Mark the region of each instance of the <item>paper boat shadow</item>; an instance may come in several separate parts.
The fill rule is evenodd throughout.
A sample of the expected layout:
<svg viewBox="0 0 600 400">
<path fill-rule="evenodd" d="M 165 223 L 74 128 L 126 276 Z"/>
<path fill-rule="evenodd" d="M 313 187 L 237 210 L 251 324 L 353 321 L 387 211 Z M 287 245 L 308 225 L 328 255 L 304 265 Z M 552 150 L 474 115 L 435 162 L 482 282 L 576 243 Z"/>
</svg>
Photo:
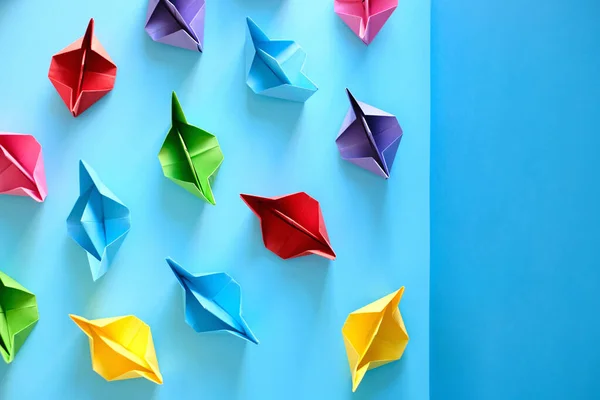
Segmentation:
<svg viewBox="0 0 600 400">
<path fill-rule="evenodd" d="M 277 130 L 292 131 L 299 119 L 305 103 L 286 100 L 262 95 L 256 93 L 246 84 L 245 55 L 242 48 L 238 61 L 238 65 L 241 77 L 240 79 L 246 90 L 246 97 L 245 101 L 247 110 L 255 117 L 268 121 L 276 126 Z M 275 114 L 278 118 L 273 118 Z"/>
<path fill-rule="evenodd" d="M 200 217 L 203 211 L 206 206 L 212 206 L 202 199 L 195 196 L 167 178 L 162 176 L 160 186 L 161 204 L 166 213 L 170 215 L 172 220 L 189 232 L 193 232 L 199 222 Z M 219 199 L 216 195 L 215 197 L 218 205 Z"/>
<path fill-rule="evenodd" d="M 35 234 L 35 226 L 40 224 L 42 207 L 44 207 L 45 203 L 39 203 L 27 196 L 22 196 L 0 195 L 0 218 L 2 221 L 3 228 L 6 227 L 6 231 L 12 233 L 4 238 L 0 247 L 0 256 L 5 251 L 9 254 L 14 254 L 16 249 L 18 249 L 20 244 L 32 243 L 27 237 Z M 27 256 L 28 252 L 23 255 Z"/>
<path fill-rule="evenodd" d="M 359 71 L 365 68 L 370 57 L 373 58 L 379 56 L 373 49 L 369 49 L 369 47 L 374 47 L 372 42 L 370 45 L 365 45 L 362 41 L 345 23 L 332 9 L 331 17 L 336 20 L 333 24 L 334 27 L 332 40 L 336 43 L 342 43 L 346 52 L 345 57 L 346 61 L 349 65 L 353 65 L 353 68 Z"/>
<path fill-rule="evenodd" d="M 185 73 L 185 75 L 192 71 L 193 67 L 199 63 L 202 57 L 202 53 L 189 50 L 153 41 L 143 28 L 140 33 L 144 35 L 144 49 L 146 54 L 150 61 L 167 67 L 170 75 L 181 75 Z"/>
<path fill-rule="evenodd" d="M 307 297 L 314 311 L 318 310 L 322 307 L 323 296 L 326 290 L 327 282 L 330 272 L 330 268 L 336 268 L 336 262 L 316 255 L 310 255 L 286 260 L 281 260 L 282 262 L 277 265 L 281 269 L 280 273 L 288 283 L 290 285 L 299 285 L 308 295 Z M 278 258 L 274 253 L 273 256 Z"/>
<path fill-rule="evenodd" d="M 175 277 L 171 277 L 169 292 L 162 304 L 162 309 L 158 311 L 160 315 L 161 323 L 153 326 L 156 340 L 161 339 L 161 349 L 158 355 L 160 365 L 162 355 L 168 357 L 161 367 L 167 383 L 168 376 L 168 366 L 173 363 L 178 370 L 182 368 L 194 375 L 202 376 L 206 370 L 216 371 L 230 384 L 232 392 L 230 396 L 224 396 L 224 398 L 236 398 L 237 383 L 243 376 L 244 359 L 247 348 L 255 345 L 246 341 L 227 332 L 214 332 L 198 333 L 185 322 L 184 294 Z"/>
<path fill-rule="evenodd" d="M 260 95 L 255 93 L 246 84 L 246 106 L 249 112 L 254 116 L 258 118 L 267 120 L 278 128 L 277 130 L 285 130 L 283 131 L 293 130 L 302 112 L 305 103 L 295 102 Z M 273 118 L 276 114 L 277 118 Z"/>
<path fill-rule="evenodd" d="M 393 392 L 392 387 L 397 384 L 405 374 L 405 368 L 407 353 L 405 352 L 401 359 L 368 371 L 354 394 L 350 389 L 352 385 L 350 374 L 348 374 L 347 384 L 349 393 L 348 398 L 355 400 L 367 400 L 375 398 L 381 398 L 386 393 Z"/>
<path fill-rule="evenodd" d="M 262 236 L 261 226 L 258 220 L 250 210 L 248 210 L 248 214 L 238 230 L 238 243 L 243 243 L 243 247 L 239 246 L 238 251 L 245 253 L 244 257 L 250 260 L 264 258 L 270 255 L 278 259 L 280 258 L 265 248 Z"/>
<path fill-rule="evenodd" d="M 10 365 L 3 362 L 3 361 L 1 362 L 0 363 L 0 382 L 3 382 L 9 370 Z M 12 362 L 16 362 L 16 359 L 15 361 Z"/>
<path fill-rule="evenodd" d="M 69 270 L 66 275 L 71 284 L 67 285 L 72 294 L 83 304 L 87 304 L 87 302 L 93 295 L 95 291 L 95 287 L 88 260 L 86 251 L 69 237 L 65 235 L 63 242 L 63 256 L 66 266 Z"/>
<path fill-rule="evenodd" d="M 249 5 L 250 3 L 253 9 L 264 9 L 274 11 L 278 10 L 283 5 L 288 1 L 286 0 L 233 0 L 245 6 Z"/>
<path fill-rule="evenodd" d="M 360 167 L 347 160 L 342 159 L 338 153 L 338 162 L 343 174 L 346 175 L 346 181 L 350 182 L 360 188 L 355 195 L 359 196 L 363 195 L 369 197 L 369 200 L 373 201 L 374 206 L 378 209 L 383 200 L 386 197 L 389 190 L 388 188 L 391 182 L 388 182 L 393 178 L 386 179 Z M 392 170 L 390 174 L 394 174 Z"/>
<path fill-rule="evenodd" d="M 256 217 L 250 212 L 246 219 L 241 225 L 239 231 L 237 243 L 244 243 L 242 250 L 246 259 L 252 260 L 267 259 L 268 263 L 261 263 L 259 264 L 269 266 L 264 268 L 277 268 L 276 274 L 282 275 L 289 285 L 301 285 L 310 295 L 311 302 L 315 309 L 319 308 L 324 294 L 330 268 L 336 268 L 336 262 L 313 254 L 284 260 L 277 255 L 266 248 L 264 244 L 260 223 Z"/>
<path fill-rule="evenodd" d="M 389 198 L 390 189 L 389 186 L 394 183 L 389 181 L 393 178 L 393 174 L 388 180 L 362 168 L 346 160 L 343 160 L 338 154 L 338 161 L 343 174 L 347 177 L 343 178 L 347 183 L 350 193 L 360 199 L 360 203 L 364 205 L 363 211 L 369 213 L 374 226 L 381 230 L 383 241 L 388 241 L 392 239 L 394 235 L 383 234 L 383 232 L 391 229 L 386 214 L 386 208 Z M 395 208 L 403 206 L 398 203 L 394 203 Z"/>
</svg>

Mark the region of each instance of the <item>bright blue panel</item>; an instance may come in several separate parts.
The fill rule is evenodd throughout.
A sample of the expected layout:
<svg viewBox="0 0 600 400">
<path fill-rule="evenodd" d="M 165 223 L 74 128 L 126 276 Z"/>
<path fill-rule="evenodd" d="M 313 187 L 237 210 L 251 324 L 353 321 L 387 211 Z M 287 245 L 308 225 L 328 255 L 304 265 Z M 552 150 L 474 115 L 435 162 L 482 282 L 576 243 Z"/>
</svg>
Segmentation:
<svg viewBox="0 0 600 400">
<path fill-rule="evenodd" d="M 152 42 L 144 30 L 146 1 L 105 0 L 101 1 L 62 0 L 48 1 L 5 0 L 0 2 L 0 129 L 35 134 L 43 146 L 50 194 L 42 206 L 26 198 L 0 197 L 0 268 L 38 295 L 41 320 L 11 366 L 0 365 L 0 399 L 65 399 L 67 391 L 72 399 L 350 399 L 351 381 L 340 329 L 348 313 L 405 285 L 406 291 L 400 306 L 411 338 L 403 360 L 369 372 L 353 399 L 428 399 L 429 378 L 429 0 L 404 0 L 373 43 L 367 48 L 333 12 L 333 0 L 207 0 L 205 53 L 200 54 Z M 333 263 L 315 256 L 283 262 L 263 247 L 258 222 L 239 197 L 240 192 L 276 195 L 305 190 L 320 201 L 337 259 Z M 94 284 L 84 252 L 67 237 L 65 220 L 78 196 L 78 159 L 87 160 L 108 187 L 131 209 L 132 228 L 107 274 Z M 140 380 L 107 383 L 91 369 L 87 339 L 67 316 L 70 312 L 93 318 L 133 313 L 151 325 L 164 382 L 163 386 Z M 176 90 L 189 122 L 217 135 L 226 158 L 214 184 L 217 207 L 210 206 L 163 177 L 157 154 L 170 126 L 171 90 Z M 243 55 L 247 14 L 273 38 L 294 39 L 307 51 L 306 73 L 320 88 L 304 105 L 256 96 L 245 84 Z M 242 287 L 244 317 L 261 343 L 257 346 L 230 335 L 197 335 L 184 321 L 182 290 L 165 261 L 169 255 L 194 272 L 227 271 Z M 91 16 L 95 17 L 97 37 L 119 67 L 115 90 L 76 119 L 71 116 L 46 76 L 52 55 L 82 35 Z M 397 115 L 405 132 L 389 182 L 340 160 L 334 140 L 347 110 L 346 85 L 361 100 Z"/>
<path fill-rule="evenodd" d="M 432 12 L 432 330 L 432 399 L 600 399 L 600 373 L 599 267 L 600 212 L 598 108 L 600 103 L 600 2 L 593 0 L 437 0 Z"/>
</svg>

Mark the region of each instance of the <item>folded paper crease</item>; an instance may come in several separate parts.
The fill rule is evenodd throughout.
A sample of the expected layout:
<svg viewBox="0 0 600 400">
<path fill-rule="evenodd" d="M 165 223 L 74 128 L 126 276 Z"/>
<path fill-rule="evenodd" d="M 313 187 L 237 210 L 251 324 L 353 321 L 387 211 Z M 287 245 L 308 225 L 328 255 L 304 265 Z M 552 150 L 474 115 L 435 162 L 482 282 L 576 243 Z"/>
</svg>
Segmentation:
<svg viewBox="0 0 600 400">
<path fill-rule="evenodd" d="M 368 370 L 381 366 L 401 358 L 409 340 L 408 334 L 398 307 L 404 291 L 404 286 L 400 289 L 366 306 L 351 313 L 345 321 L 342 331 L 352 378 L 352 391 L 356 390 Z"/>
<path fill-rule="evenodd" d="M 249 327 L 242 315 L 241 300 L 241 290 L 239 284 L 226 273 L 193 274 L 189 272 L 170 258 L 166 258 L 167 263 L 184 291 L 185 299 L 185 321 L 197 332 L 216 332 L 225 331 L 258 345 L 258 340 Z"/>
<path fill-rule="evenodd" d="M 38 202 L 43 202 L 48 194 L 41 144 L 31 135 L 4 132 L 0 132 L 0 194 L 20 196 L 28 196 Z"/>
<path fill-rule="evenodd" d="M 255 214 L 259 218 L 265 247 L 284 259 L 314 254 L 333 260 L 336 259 L 336 255 L 331 245 L 319 203 L 303 191 L 293 194 L 271 198 L 245 194 L 240 195 L 242 199 Z"/>
<path fill-rule="evenodd" d="M 214 135 L 192 125 L 188 124 L 175 92 L 172 93 L 172 125 L 163 143 L 158 156 L 165 176 L 194 195 L 215 206 L 216 202 L 212 189 L 211 183 L 224 159 L 218 140 Z"/>
<path fill-rule="evenodd" d="M 367 45 L 371 43 L 398 5 L 398 0 L 334 0 L 334 11 L 355 34 Z"/>
<path fill-rule="evenodd" d="M 63 101 L 74 117 L 78 116 L 113 89 L 116 79 L 117 67 L 94 34 L 94 20 L 90 19 L 85 35 L 52 57 L 48 76 Z"/>
<path fill-rule="evenodd" d="M 384 178 L 389 178 L 392 167 L 403 133 L 396 117 L 393 115 L 356 100 L 350 91 L 346 89 L 347 94 L 351 105 L 347 113 L 336 141 L 338 149 L 342 158 Z"/>
<path fill-rule="evenodd" d="M 164 381 L 160 372 L 150 329 L 148 325 L 133 315 L 118 317 L 90 320 L 70 313 L 70 317 L 89 338 L 92 363 L 93 370 L 108 381 L 138 378 L 142 377 L 161 385 Z"/>
<path fill-rule="evenodd" d="M 69 236 L 81 247 L 86 251 L 89 264 L 94 282 L 106 273 L 129 231 L 131 226 L 129 209 L 106 187 L 97 174 L 85 161 L 81 160 L 79 165 L 80 179 L 80 195 L 67 219 L 67 228 Z"/>
<path fill-rule="evenodd" d="M 317 86 L 302 72 L 306 58 L 306 54 L 296 42 L 288 40 L 271 40 L 258 26 L 251 18 L 247 18 L 247 32 L 245 52 L 246 66 L 246 83 L 257 94 L 298 102 L 304 102 L 318 90 Z"/>
<path fill-rule="evenodd" d="M 39 320 L 39 316 L 36 296 L 13 279 L 7 275 L 0 271 L 0 353 L 6 363 L 11 363 L 29 335 Z"/>
<path fill-rule="evenodd" d="M 145 29 L 148 34 L 154 41 L 194 51 L 202 52 L 204 47 L 205 4 L 205 0 L 149 0 Z"/>
</svg>

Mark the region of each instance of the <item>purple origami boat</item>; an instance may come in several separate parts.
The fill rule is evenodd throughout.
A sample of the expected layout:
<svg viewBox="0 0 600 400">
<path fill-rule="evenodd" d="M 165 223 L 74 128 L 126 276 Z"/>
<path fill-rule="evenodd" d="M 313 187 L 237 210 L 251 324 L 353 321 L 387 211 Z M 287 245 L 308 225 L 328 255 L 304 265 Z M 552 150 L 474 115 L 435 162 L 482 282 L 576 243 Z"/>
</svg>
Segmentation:
<svg viewBox="0 0 600 400">
<path fill-rule="evenodd" d="M 149 36 L 155 41 L 195 51 L 203 52 L 203 48 L 205 15 L 205 0 L 149 0 L 146 24 L 145 29 Z"/>
<path fill-rule="evenodd" d="M 346 89 L 351 105 L 338 135 L 336 142 L 342 158 L 385 178 L 389 178 L 392 166 L 403 132 L 395 116 L 356 100 L 347 88 Z"/>
</svg>

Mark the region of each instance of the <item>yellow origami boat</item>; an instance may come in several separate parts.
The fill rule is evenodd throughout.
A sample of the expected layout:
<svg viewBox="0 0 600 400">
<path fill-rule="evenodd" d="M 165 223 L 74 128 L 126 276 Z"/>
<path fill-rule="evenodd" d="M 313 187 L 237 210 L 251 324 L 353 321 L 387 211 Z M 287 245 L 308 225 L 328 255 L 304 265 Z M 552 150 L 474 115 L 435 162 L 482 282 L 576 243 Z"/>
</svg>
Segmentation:
<svg viewBox="0 0 600 400">
<path fill-rule="evenodd" d="M 409 339 L 403 320 L 398 307 L 405 288 L 401 287 L 398 291 L 394 292 L 366 306 L 351 313 L 345 322 L 342 331 L 352 377 L 352 388 L 354 393 L 368 370 L 378 367 L 401 358 Z"/>
<path fill-rule="evenodd" d="M 71 314 L 70 317 L 89 338 L 93 370 L 103 377 L 108 381 L 130 379 L 143 377 L 158 384 L 163 384 L 163 379 L 160 372 L 150 329 L 148 325 L 133 315 L 119 317 L 90 320 Z"/>
</svg>

